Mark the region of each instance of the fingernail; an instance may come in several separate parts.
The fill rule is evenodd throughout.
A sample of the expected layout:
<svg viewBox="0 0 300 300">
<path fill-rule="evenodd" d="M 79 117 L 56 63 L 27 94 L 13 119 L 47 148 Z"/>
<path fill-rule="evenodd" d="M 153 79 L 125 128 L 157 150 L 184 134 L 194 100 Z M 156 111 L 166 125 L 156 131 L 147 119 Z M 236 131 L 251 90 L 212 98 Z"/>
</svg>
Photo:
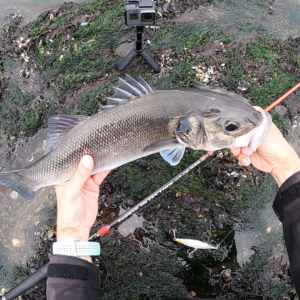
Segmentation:
<svg viewBox="0 0 300 300">
<path fill-rule="evenodd" d="M 85 168 L 89 168 L 91 164 L 92 160 L 90 156 L 84 156 L 81 161 L 81 162 Z"/>
<path fill-rule="evenodd" d="M 248 166 L 250 163 L 250 159 L 248 158 L 243 158 L 242 161 L 243 165 Z"/>
</svg>

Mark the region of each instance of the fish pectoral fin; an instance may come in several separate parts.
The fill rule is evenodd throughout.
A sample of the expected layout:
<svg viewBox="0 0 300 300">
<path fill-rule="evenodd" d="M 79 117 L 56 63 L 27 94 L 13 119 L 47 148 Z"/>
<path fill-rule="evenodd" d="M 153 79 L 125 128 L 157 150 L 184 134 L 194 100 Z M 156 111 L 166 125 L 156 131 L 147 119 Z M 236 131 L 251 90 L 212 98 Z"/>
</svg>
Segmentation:
<svg viewBox="0 0 300 300">
<path fill-rule="evenodd" d="M 166 161 L 171 165 L 174 166 L 178 164 L 182 158 L 184 154 L 185 150 L 185 147 L 182 145 L 180 144 L 176 147 L 174 147 L 160 152 L 160 154 L 164 159 Z"/>
<path fill-rule="evenodd" d="M 171 165 L 173 166 L 178 164 L 183 156 L 185 151 L 185 146 L 177 141 L 177 139 L 170 139 L 172 140 L 168 140 L 156 142 L 149 145 L 142 150 L 145 152 L 152 152 L 150 153 L 160 152 L 161 156 Z"/>
<path fill-rule="evenodd" d="M 44 154 L 45 155 L 51 152 L 60 142 L 65 135 L 67 133 L 72 129 L 78 125 L 80 123 L 90 117 L 79 115 L 72 116 L 68 115 L 57 115 L 50 117 L 48 120 L 48 129 L 49 129 L 47 142 L 46 146 L 46 150 Z"/>
</svg>

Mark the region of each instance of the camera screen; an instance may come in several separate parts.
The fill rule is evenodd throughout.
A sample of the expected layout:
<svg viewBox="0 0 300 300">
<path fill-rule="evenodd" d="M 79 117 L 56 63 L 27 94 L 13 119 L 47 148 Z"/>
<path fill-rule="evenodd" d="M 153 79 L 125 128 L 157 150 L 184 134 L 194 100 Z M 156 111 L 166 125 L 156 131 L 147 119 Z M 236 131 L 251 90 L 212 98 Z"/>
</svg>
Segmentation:
<svg viewBox="0 0 300 300">
<path fill-rule="evenodd" d="M 130 21 L 131 20 L 138 20 L 138 13 L 133 13 L 129 14 Z"/>
</svg>

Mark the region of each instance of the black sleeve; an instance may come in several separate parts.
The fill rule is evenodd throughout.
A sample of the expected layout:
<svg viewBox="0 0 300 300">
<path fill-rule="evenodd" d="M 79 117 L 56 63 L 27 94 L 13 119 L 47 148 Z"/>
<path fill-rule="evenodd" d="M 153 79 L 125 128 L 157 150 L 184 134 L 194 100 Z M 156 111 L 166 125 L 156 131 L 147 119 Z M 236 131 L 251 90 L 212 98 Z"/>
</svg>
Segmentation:
<svg viewBox="0 0 300 300">
<path fill-rule="evenodd" d="M 298 172 L 286 180 L 279 190 L 277 194 L 273 204 L 273 208 L 278 217 L 282 223 L 283 227 L 284 238 L 289 258 L 291 271 L 294 283 L 298 296 L 300 296 L 300 172 Z"/>
<path fill-rule="evenodd" d="M 47 300 L 95 300 L 99 300 L 100 282 L 99 271 L 97 267 L 90 263 L 80 258 L 60 255 L 53 255 L 50 259 L 47 276 L 47 291 L 46 289 Z"/>
</svg>

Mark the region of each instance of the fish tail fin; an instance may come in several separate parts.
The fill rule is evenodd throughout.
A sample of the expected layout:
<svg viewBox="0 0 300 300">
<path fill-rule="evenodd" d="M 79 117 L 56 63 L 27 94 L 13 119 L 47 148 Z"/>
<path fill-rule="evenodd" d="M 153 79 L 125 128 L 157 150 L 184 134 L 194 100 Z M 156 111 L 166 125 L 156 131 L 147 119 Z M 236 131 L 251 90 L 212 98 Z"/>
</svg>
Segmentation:
<svg viewBox="0 0 300 300">
<path fill-rule="evenodd" d="M 0 173 L 0 185 L 3 185 L 12 189 L 19 193 L 22 196 L 27 200 L 33 200 L 35 192 L 34 190 L 25 184 L 23 178 L 22 179 L 22 174 L 24 170 L 14 170 L 16 171 L 6 172 Z"/>
</svg>

